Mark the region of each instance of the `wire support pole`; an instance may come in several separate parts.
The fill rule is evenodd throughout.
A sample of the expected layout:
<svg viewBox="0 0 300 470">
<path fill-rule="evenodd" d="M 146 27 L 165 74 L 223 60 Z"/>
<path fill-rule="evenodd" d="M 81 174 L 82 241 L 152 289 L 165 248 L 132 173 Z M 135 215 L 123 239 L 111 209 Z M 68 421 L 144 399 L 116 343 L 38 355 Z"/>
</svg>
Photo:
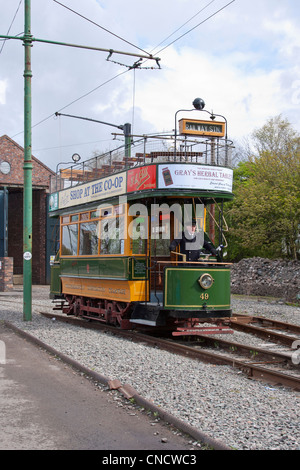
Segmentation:
<svg viewBox="0 0 300 470">
<path fill-rule="evenodd" d="M 31 0 L 25 0 L 25 32 L 23 38 L 25 66 L 24 71 L 24 168 L 24 182 L 23 205 L 23 321 L 30 321 L 32 318 L 32 146 L 31 123 L 31 81 L 32 77 L 31 64 L 31 49 L 32 45 L 31 26 Z"/>
</svg>

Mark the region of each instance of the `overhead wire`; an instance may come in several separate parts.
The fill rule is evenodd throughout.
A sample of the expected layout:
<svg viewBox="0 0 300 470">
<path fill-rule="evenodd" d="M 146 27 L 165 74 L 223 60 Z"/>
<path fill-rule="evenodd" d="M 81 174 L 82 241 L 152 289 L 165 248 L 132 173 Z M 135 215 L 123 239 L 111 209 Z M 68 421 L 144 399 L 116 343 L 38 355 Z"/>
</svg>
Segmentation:
<svg viewBox="0 0 300 470">
<path fill-rule="evenodd" d="M 185 36 L 206 22 L 210 19 L 215 16 L 220 12 L 226 8 L 231 4 L 235 2 L 237 0 L 231 0 L 231 1 L 227 3 L 227 4 L 220 8 L 215 12 L 190 29 L 180 36 L 158 51 L 156 54 L 158 54 L 160 53 Z M 211 1 L 210 4 L 209 4 L 201 10 L 201 11 L 212 3 Z M 195 14 L 193 18 L 196 16 Z M 184 23 L 187 24 L 187 23 L 188 22 Z"/>
<path fill-rule="evenodd" d="M 121 75 L 122 75 L 129 71 L 127 70 L 124 71 L 107 80 L 93 89 L 74 100 L 56 111 L 57 112 L 59 112 L 63 110 L 82 99 L 91 94 L 103 86 L 117 78 Z M 49 119 L 55 116 L 55 113 L 52 113 L 46 117 L 32 126 L 32 128 L 33 128 L 43 123 Z M 21 131 L 13 136 L 12 138 L 13 138 L 23 133 L 25 131 Z"/>
<path fill-rule="evenodd" d="M 163 51 L 182 38 L 203 24 L 236 1 L 232 0 L 206 18 L 189 30 L 174 40 L 157 52 L 157 54 Z M 76 99 L 66 105 L 58 110 L 57 112 L 61 111 L 91 94 L 103 86 L 131 70 L 133 70 L 130 68 L 122 72 L 107 80 L 98 86 Z M 198 15 L 202 11 L 216 0 L 212 0 L 212 1 L 195 14 L 173 33 L 169 35 L 167 39 Z M 52 0 L 56 3 L 64 7 L 101 28 L 105 29 L 96 23 L 73 10 L 61 3 L 56 0 Z M 49 119 L 54 116 L 53 112 L 52 114 L 43 119 L 32 126 L 33 128 L 41 124 Z M 23 133 L 22 131 L 12 137 L 13 138 Z M 149 53 L 139 48 L 141 51 L 145 52 L 150 55 Z M 126 40 L 120 37 L 115 35 L 126 42 Z M 135 79 L 134 81 L 134 91 L 135 89 Z M 114 35 L 115 34 L 107 30 L 109 32 Z M 166 40 L 166 39 L 160 43 L 160 44 Z M 132 69 L 135 71 L 135 68 Z M 134 45 L 129 43 L 135 47 Z"/>
<path fill-rule="evenodd" d="M 166 41 L 187 24 L 191 21 L 202 12 L 207 8 L 213 3 L 217 0 L 212 0 L 207 4 L 191 17 L 186 21 L 183 24 L 170 34 L 164 39 L 155 47 L 150 51 L 151 53 L 158 47 Z M 133 91 L 135 94 L 135 74 L 134 77 L 134 91 Z M 143 63 L 147 62 L 147 59 L 144 59 Z M 135 99 L 133 96 L 133 102 L 134 104 Z M 134 114 L 134 108 L 133 110 L 133 116 Z"/>
<path fill-rule="evenodd" d="M 8 36 L 11 29 L 17 15 L 20 8 L 21 4 L 23 0 L 20 0 L 20 1 L 15 13 L 8 30 L 7 33 Z M 4 46 L 7 40 L 8 39 L 4 39 L 4 40 L 1 47 L 0 51 L 0 55 L 2 53 Z"/>
<path fill-rule="evenodd" d="M 74 143 L 65 145 L 61 145 L 45 148 L 39 148 L 33 149 L 33 152 L 38 152 L 58 149 L 72 147 L 77 146 L 75 147 L 81 146 L 101 143 L 104 142 L 109 142 L 112 140 L 110 139 L 102 139 L 102 140 L 86 142 Z"/>
<path fill-rule="evenodd" d="M 198 27 L 204 23 L 234 2 L 236 0 L 232 0 L 224 6 L 199 23 L 188 31 L 183 34 L 176 39 L 174 40 L 163 48 L 156 52 L 155 55 L 159 54 L 177 41 Z M 154 48 L 151 51 L 152 54 L 158 46 L 159 47 L 162 44 L 168 39 L 181 29 L 207 8 L 213 3 L 217 0 L 212 0 L 202 8 L 195 14 L 184 23 L 166 38 L 162 41 Z M 135 74 L 134 77 L 134 94 L 135 92 L 135 86 L 136 88 L 135 81 Z M 142 63 L 144 63 L 149 59 L 144 59 Z M 134 104 L 135 100 L 133 97 L 133 102 Z M 134 114 L 134 109 L 133 111 L 133 116 Z"/>
<path fill-rule="evenodd" d="M 150 56 L 151 54 L 130 42 L 120 36 L 116 34 L 104 27 L 100 25 L 92 20 L 88 18 L 76 11 L 65 5 L 57 0 L 53 0 L 54 2 L 58 4 L 75 14 L 89 22 L 100 28 L 119 39 L 148 55 Z"/>
<path fill-rule="evenodd" d="M 190 32 L 195 29 L 208 20 L 217 14 L 228 6 L 236 0 L 231 0 L 231 1 L 211 15 L 207 18 L 202 21 L 185 33 L 160 50 L 158 53 L 164 50 L 182 37 L 186 35 Z M 71 105 L 92 93 L 101 87 L 118 77 L 129 71 L 131 69 L 127 69 L 129 70 L 124 71 L 103 83 L 95 88 L 89 92 L 83 95 L 77 99 L 73 101 L 59 110 L 57 111 L 61 111 Z M 173 33 L 167 37 L 171 36 L 189 22 L 215 1 L 216 0 L 212 0 L 204 7 L 200 10 L 188 20 L 179 28 Z M 52 0 L 57 3 L 61 3 L 56 0 Z M 135 89 L 135 79 L 134 81 L 134 91 Z M 163 43 L 166 39 L 162 41 Z M 135 71 L 135 67 L 133 70 Z M 45 121 L 40 121 L 43 122 Z"/>
<path fill-rule="evenodd" d="M 158 47 L 166 41 L 177 32 L 181 29 L 187 24 L 191 21 L 203 11 L 216 1 L 217 0 L 211 0 L 209 3 L 202 8 L 195 14 L 191 17 L 184 23 L 163 40 L 154 48 L 151 51 L 151 53 Z"/>
</svg>

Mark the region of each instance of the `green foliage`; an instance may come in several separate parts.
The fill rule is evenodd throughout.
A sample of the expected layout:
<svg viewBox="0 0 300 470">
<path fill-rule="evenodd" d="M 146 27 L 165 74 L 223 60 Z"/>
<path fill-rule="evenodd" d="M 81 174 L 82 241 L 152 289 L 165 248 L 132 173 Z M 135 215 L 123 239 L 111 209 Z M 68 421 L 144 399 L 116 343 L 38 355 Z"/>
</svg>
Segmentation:
<svg viewBox="0 0 300 470">
<path fill-rule="evenodd" d="M 256 151 L 249 157 L 248 161 L 240 162 L 234 170 L 234 189 L 235 199 L 226 205 L 225 212 L 230 230 L 228 239 L 229 245 L 229 255 L 231 259 L 238 260 L 244 257 L 258 256 L 272 258 L 284 257 L 295 259 L 299 256 L 299 248 L 297 240 L 299 235 L 300 211 L 300 138 L 287 121 L 279 116 L 270 120 L 260 129 L 253 133 L 254 147 Z"/>
</svg>

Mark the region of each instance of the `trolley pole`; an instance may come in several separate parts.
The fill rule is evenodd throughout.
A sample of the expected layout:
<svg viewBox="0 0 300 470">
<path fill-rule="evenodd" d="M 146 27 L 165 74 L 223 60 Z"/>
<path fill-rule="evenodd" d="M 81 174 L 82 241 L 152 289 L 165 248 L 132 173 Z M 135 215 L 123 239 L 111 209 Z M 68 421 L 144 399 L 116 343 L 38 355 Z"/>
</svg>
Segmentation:
<svg viewBox="0 0 300 470">
<path fill-rule="evenodd" d="M 23 205 L 23 320 L 28 321 L 32 320 L 32 163 L 31 120 L 31 80 L 32 76 L 31 65 L 31 49 L 32 45 L 31 24 L 31 0 L 25 0 L 25 24 L 23 40 L 25 61 L 24 78 L 24 168 L 24 182 Z"/>
<path fill-rule="evenodd" d="M 131 124 L 129 123 L 125 123 L 123 127 L 123 130 L 125 138 L 125 167 L 127 170 L 128 166 L 128 160 L 130 159 L 131 155 Z"/>
</svg>

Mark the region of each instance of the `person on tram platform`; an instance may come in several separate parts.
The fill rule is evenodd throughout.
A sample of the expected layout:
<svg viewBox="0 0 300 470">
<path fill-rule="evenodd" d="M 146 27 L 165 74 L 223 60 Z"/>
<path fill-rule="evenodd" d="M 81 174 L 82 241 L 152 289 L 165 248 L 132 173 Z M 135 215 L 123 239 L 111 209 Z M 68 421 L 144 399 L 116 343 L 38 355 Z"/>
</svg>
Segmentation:
<svg viewBox="0 0 300 470">
<path fill-rule="evenodd" d="M 182 233 L 182 237 L 177 239 L 175 238 L 171 243 L 169 247 L 170 251 L 174 251 L 178 245 L 180 248 L 180 254 L 185 255 L 184 261 L 198 261 L 203 249 L 219 259 L 220 255 L 220 247 L 216 248 L 209 242 L 204 239 L 202 245 L 201 234 L 198 232 L 196 232 L 196 221 L 197 220 L 193 219 L 185 224 L 186 229 Z"/>
</svg>

